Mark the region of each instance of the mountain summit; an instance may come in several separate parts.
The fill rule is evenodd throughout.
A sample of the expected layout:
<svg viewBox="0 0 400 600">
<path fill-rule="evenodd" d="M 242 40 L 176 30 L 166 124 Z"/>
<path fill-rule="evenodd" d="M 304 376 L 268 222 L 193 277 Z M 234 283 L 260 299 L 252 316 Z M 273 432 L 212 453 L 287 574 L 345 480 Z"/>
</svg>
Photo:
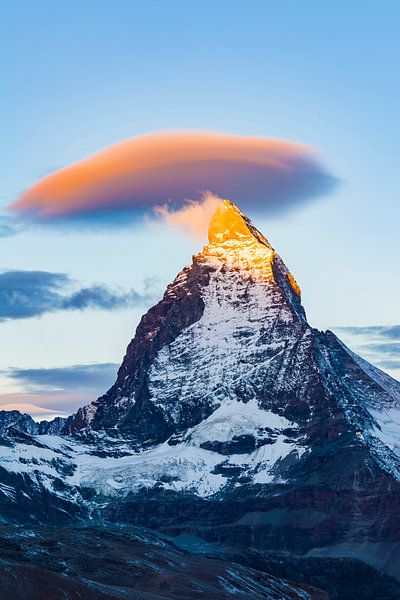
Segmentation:
<svg viewBox="0 0 400 600">
<path fill-rule="evenodd" d="M 15 503 L 22 507 L 19 518 L 43 520 L 43 514 L 66 515 L 72 519 L 88 514 L 103 519 L 162 529 L 172 534 L 189 533 L 240 547 L 307 557 L 356 558 L 398 577 L 400 558 L 400 384 L 350 351 L 332 332 L 321 332 L 311 327 L 306 320 L 298 284 L 270 243 L 232 202 L 224 201 L 211 218 L 208 243 L 167 288 L 162 300 L 143 316 L 124 358 L 114 385 L 107 393 L 69 419 L 63 436 L 13 433 L 14 441 L 4 449 L 2 464 L 3 483 L 8 491 L 11 479 L 21 494 L 7 497 L 2 509 L 3 517 L 15 510 Z"/>
<path fill-rule="evenodd" d="M 108 393 L 92 404 L 80 410 L 71 425 L 71 430 L 92 429 L 124 432 L 140 443 L 159 443 L 183 429 L 196 425 L 227 401 L 250 400 L 266 403 L 266 381 L 270 381 L 274 391 L 273 397 L 269 394 L 268 405 L 279 405 L 282 394 L 288 399 L 299 382 L 287 379 L 284 364 L 296 355 L 299 367 L 313 341 L 301 303 L 299 286 L 271 245 L 233 203 L 225 201 L 212 217 L 208 233 L 209 242 L 167 289 L 163 299 L 142 318 L 134 339 L 129 346 L 115 384 Z"/>
</svg>

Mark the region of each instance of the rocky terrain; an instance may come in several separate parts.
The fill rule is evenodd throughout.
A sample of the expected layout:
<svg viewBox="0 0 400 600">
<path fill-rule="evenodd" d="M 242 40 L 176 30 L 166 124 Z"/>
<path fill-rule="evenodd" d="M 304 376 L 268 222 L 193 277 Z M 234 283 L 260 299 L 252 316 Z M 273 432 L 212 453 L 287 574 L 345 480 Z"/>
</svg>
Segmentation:
<svg viewBox="0 0 400 600">
<path fill-rule="evenodd" d="M 350 351 L 333 333 L 315 330 L 307 323 L 299 286 L 269 242 L 233 204 L 226 200 L 210 222 L 209 242 L 168 288 L 162 300 L 144 315 L 127 350 L 114 386 L 104 395 L 67 420 L 37 425 L 27 415 L 0 413 L 0 514 L 5 527 L 63 525 L 60 536 L 76 535 L 77 527 L 103 526 L 105 537 L 112 527 L 140 527 L 173 537 L 193 536 L 223 550 L 223 560 L 258 569 L 269 580 L 261 582 L 259 573 L 251 573 L 251 581 L 271 588 L 252 592 L 254 598 L 328 597 L 353 599 L 354 582 L 358 580 L 359 598 L 400 598 L 400 384 Z M 175 597 L 170 586 L 164 597 L 154 589 L 141 591 L 137 598 Z M 297 582 L 290 592 L 312 596 L 290 596 L 288 590 L 270 591 L 287 579 Z M 226 565 L 213 563 L 215 578 L 199 585 L 213 586 Z M 224 598 L 227 591 L 208 588 L 201 597 Z M 100 593 L 103 582 L 89 575 L 93 593 Z M 74 565 L 69 570 L 86 580 L 86 575 Z M 299 583 L 323 590 L 299 591 Z M 61 571 L 51 568 L 56 586 Z M 43 569 L 36 561 L 31 569 Z M 137 589 L 131 580 L 128 589 Z M 275 582 L 271 574 L 284 580 Z"/>
<path fill-rule="evenodd" d="M 122 527 L 116 528 L 56 528 L 42 527 L 18 530 L 3 527 L 0 538 L 0 595 L 5 598 L 12 594 L 16 597 L 37 600 L 59 598 L 94 600 L 118 599 L 141 600 L 181 600 L 207 598 L 218 600 L 240 599 L 245 600 L 261 599 L 316 600 L 327 600 L 327 594 L 307 584 L 295 584 L 280 577 L 273 576 L 225 558 L 221 549 L 189 539 L 179 540 L 181 549 L 172 540 L 143 529 Z"/>
</svg>

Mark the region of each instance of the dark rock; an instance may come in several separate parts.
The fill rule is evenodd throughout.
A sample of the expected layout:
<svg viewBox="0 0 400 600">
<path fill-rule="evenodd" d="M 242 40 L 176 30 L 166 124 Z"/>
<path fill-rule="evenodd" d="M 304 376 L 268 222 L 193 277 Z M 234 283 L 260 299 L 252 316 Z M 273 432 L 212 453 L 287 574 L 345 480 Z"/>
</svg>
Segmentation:
<svg viewBox="0 0 400 600">
<path fill-rule="evenodd" d="M 219 550 L 214 557 L 193 554 L 179 549 L 169 540 L 145 530 L 122 528 L 45 528 L 27 530 L 0 528 L 0 597 L 39 600 L 46 598 L 53 600 L 75 599 L 96 600 L 116 599 L 143 600 L 176 600 L 199 599 L 226 600 L 240 598 L 244 600 L 329 600 L 328 594 L 304 583 L 299 585 L 226 559 Z"/>
</svg>

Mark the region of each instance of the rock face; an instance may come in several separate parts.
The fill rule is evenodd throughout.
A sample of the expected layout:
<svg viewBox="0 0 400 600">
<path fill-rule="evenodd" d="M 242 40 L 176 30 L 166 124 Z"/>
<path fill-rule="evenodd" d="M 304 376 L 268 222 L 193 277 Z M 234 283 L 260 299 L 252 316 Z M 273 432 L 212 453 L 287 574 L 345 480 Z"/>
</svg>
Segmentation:
<svg viewBox="0 0 400 600">
<path fill-rule="evenodd" d="M 350 351 L 333 333 L 314 330 L 307 322 L 297 283 L 273 248 L 236 206 L 226 200 L 215 214 L 210 225 L 208 244 L 168 287 L 162 300 L 142 318 L 111 390 L 81 410 L 64 425 L 64 436 L 35 433 L 4 448 L 0 474 L 8 498 L 1 513 L 9 518 L 13 501 L 26 508 L 23 516 L 42 521 L 37 499 L 34 507 L 23 494 L 32 496 L 32 490 L 46 490 L 47 505 L 68 515 L 72 520 L 86 514 L 99 519 L 156 528 L 172 534 L 194 533 L 210 541 L 311 559 L 360 560 L 395 577 L 400 577 L 400 384 Z M 10 498 L 11 478 L 20 492 L 17 499 Z"/>
<path fill-rule="evenodd" d="M 16 410 L 8 411 L 0 410 L 0 437 L 8 436 L 10 431 L 14 430 L 19 431 L 26 433 L 34 434 L 38 431 L 37 425 L 30 415 L 23 414 Z"/>
<path fill-rule="evenodd" d="M 68 424 L 71 418 L 56 417 L 51 421 L 42 421 L 38 423 L 29 415 L 21 413 L 16 410 L 8 411 L 0 410 L 0 437 L 7 437 L 14 434 L 23 433 L 35 435 L 38 434 L 58 434 L 62 432 Z"/>
</svg>

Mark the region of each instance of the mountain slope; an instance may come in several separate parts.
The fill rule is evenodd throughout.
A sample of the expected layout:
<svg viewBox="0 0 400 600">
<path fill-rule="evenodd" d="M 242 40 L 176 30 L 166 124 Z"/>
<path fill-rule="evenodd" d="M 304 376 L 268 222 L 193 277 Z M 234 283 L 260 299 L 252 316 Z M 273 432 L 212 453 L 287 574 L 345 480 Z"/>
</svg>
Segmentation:
<svg viewBox="0 0 400 600">
<path fill-rule="evenodd" d="M 329 600 L 325 593 L 307 585 L 299 585 L 234 562 L 224 557 L 221 551 L 210 546 L 211 557 L 179 549 L 172 541 L 146 530 L 134 528 L 58 528 L 43 527 L 17 531 L 6 528 L 0 532 L 0 596 L 34 600 L 41 600 L 45 597 L 54 600 L 63 599 L 108 600 L 112 599 L 141 600 L 180 600 L 209 598 L 213 600 L 266 600 Z"/>
</svg>

